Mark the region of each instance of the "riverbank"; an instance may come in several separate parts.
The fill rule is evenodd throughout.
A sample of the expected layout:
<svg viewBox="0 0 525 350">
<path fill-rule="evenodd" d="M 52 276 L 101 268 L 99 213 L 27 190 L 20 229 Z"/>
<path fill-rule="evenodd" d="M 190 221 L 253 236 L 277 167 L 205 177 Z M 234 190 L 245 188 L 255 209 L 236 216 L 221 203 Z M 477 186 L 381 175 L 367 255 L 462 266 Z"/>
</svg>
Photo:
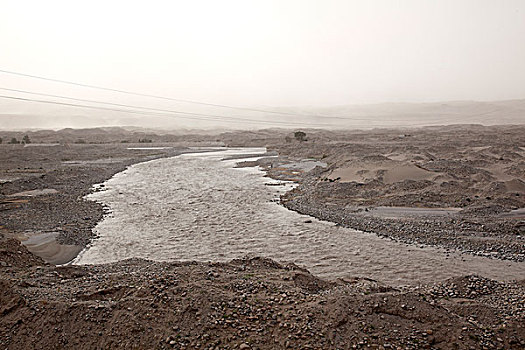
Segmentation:
<svg viewBox="0 0 525 350">
<path fill-rule="evenodd" d="M 525 217 L 522 212 L 525 205 L 525 126 L 503 127 L 455 126 L 402 130 L 349 131 L 344 133 L 311 132 L 306 142 L 295 141 L 271 145 L 270 149 L 280 153 L 280 161 L 270 160 L 261 163 L 272 177 L 297 181 L 300 185 L 283 196 L 281 201 L 285 207 L 300 213 L 366 232 L 372 232 L 407 244 L 434 246 L 470 254 L 505 260 L 525 261 Z M 287 165 L 305 160 L 323 162 L 326 166 L 307 171 L 292 169 Z"/>
<path fill-rule="evenodd" d="M 11 260 L 11 268 L 0 267 L 0 345 L 8 349 L 107 348 L 194 349 L 330 349 L 353 348 L 403 349 L 431 348 L 436 349 L 519 349 L 525 347 L 524 310 L 525 285 L 521 282 L 499 282 L 474 276 L 455 278 L 429 287 L 415 287 L 398 290 L 367 278 L 325 281 L 292 264 L 280 264 L 268 259 L 253 258 L 236 260 L 226 263 L 163 263 L 134 259 L 107 265 L 54 267 L 41 265 L 36 262 L 31 266 L 16 267 L 16 260 Z M 21 255 L 15 251 L 12 259 L 20 259 Z M 19 252 L 25 251 L 24 247 L 18 247 Z"/>
<path fill-rule="evenodd" d="M 64 264 L 74 258 L 94 237 L 93 229 L 102 218 L 106 209 L 99 203 L 83 198 L 92 191 L 93 185 L 101 183 L 133 164 L 158 158 L 174 156 L 190 150 L 184 147 L 137 149 L 141 145 L 125 144 L 77 144 L 63 145 L 58 144 L 49 146 L 0 145 L 0 192 L 0 220 L 4 236 L 17 238 L 27 244 L 29 249 L 53 264 Z"/>
</svg>

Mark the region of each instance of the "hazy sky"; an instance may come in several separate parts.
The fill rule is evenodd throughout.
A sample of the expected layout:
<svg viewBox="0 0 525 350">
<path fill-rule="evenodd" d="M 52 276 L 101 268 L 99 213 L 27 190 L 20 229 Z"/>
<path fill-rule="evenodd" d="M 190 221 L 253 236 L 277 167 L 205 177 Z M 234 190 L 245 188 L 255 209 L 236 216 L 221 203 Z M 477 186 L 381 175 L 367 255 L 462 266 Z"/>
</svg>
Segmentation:
<svg viewBox="0 0 525 350">
<path fill-rule="evenodd" d="M 0 1 L 0 68 L 33 74 L 190 99 L 245 105 L 326 105 L 391 101 L 488 100 L 525 98 L 525 0 L 373 1 L 330 0 L 192 1 Z M 1 86 L 32 87 L 30 80 L 15 79 L 0 73 Z"/>
</svg>

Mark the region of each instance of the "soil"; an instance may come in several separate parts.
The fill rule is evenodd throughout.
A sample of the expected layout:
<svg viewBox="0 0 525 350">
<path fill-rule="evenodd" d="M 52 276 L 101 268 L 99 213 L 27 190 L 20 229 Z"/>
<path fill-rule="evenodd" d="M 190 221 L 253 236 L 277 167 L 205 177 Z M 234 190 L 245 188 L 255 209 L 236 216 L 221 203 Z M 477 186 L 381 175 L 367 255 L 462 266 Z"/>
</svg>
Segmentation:
<svg viewBox="0 0 525 350">
<path fill-rule="evenodd" d="M 0 189 L 0 346 L 10 349 L 110 348 L 207 349 L 345 349 L 349 348 L 408 349 L 521 349 L 525 347 L 525 281 L 502 282 L 475 276 L 465 276 L 428 285 L 396 289 L 369 278 L 322 280 L 290 262 L 278 262 L 261 258 L 246 258 L 223 263 L 164 263 L 133 259 L 111 264 L 86 266 L 54 266 L 33 255 L 15 238 L 48 232 L 59 232 L 58 242 L 85 247 L 93 237 L 91 229 L 105 213 L 101 205 L 82 199 L 92 188 L 133 163 L 176 154 L 185 150 L 178 148 L 146 151 L 127 149 L 129 145 L 116 144 L 82 145 L 45 147 L 1 146 L 0 173 L 5 180 Z M 279 153 L 279 157 L 265 158 L 251 165 L 265 165 L 271 177 L 297 180 L 300 186 L 283 197 L 283 204 L 290 208 L 352 227 L 366 221 L 363 228 L 388 237 L 414 243 L 446 246 L 478 254 L 490 253 L 495 258 L 523 261 L 522 220 L 521 215 L 499 216 L 524 205 L 519 181 L 523 181 L 523 151 L 525 127 L 489 127 L 435 128 L 404 131 L 331 132 L 306 130 L 307 142 L 293 141 L 293 131 L 275 131 L 270 138 L 265 131 L 258 136 L 231 133 L 212 138 L 231 145 L 258 145 L 262 142 Z M 385 182 L 383 177 L 391 168 L 379 168 L 361 182 L 345 182 L 331 176 L 334 170 L 351 168 L 363 160 L 380 166 L 385 159 L 414 164 L 445 178 L 419 177 L 399 182 L 406 168 Z M 366 209 L 380 206 L 458 208 L 463 210 L 451 218 L 440 215 L 401 215 L 392 219 L 367 213 Z M 327 166 L 313 168 L 292 165 L 307 158 L 322 161 Z M 57 190 L 27 195 L 19 192 L 45 189 Z M 503 190 L 498 183 L 512 182 Z"/>
<path fill-rule="evenodd" d="M 0 269 L 0 345 L 12 349 L 48 349 L 71 348 L 80 349 L 111 348 L 206 349 L 342 349 L 346 348 L 413 349 L 426 348 L 447 349 L 494 348 L 519 349 L 525 346 L 524 282 L 503 283 L 472 276 L 453 279 L 430 287 L 396 290 L 370 279 L 339 280 L 330 282 L 321 280 L 293 264 L 280 264 L 268 259 L 248 258 L 224 263 L 161 263 L 135 259 L 109 265 L 56 267 L 44 265 L 13 267 L 21 263 L 12 262 L 12 267 Z"/>
</svg>

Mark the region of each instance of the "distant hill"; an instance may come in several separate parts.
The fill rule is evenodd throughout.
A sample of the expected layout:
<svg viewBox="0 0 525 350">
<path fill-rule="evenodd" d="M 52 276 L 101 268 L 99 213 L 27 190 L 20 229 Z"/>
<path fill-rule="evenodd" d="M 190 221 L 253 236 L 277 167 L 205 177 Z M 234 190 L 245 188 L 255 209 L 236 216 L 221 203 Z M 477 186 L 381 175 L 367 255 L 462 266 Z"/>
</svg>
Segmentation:
<svg viewBox="0 0 525 350">
<path fill-rule="evenodd" d="M 323 120 L 335 125 L 360 128 L 387 127 L 405 127 L 458 124 L 471 124 L 492 125 L 525 124 L 525 99 L 521 100 L 496 101 L 492 102 L 460 101 L 433 103 L 388 103 L 368 105 L 349 105 L 318 108 L 314 107 L 304 108 L 299 107 L 293 108 L 282 108 L 281 111 L 320 115 L 317 119 L 313 117 L 309 120 L 318 122 Z M 335 117 L 341 117 L 345 119 L 325 119 L 320 116 Z"/>
<path fill-rule="evenodd" d="M 127 131 L 133 131 L 133 127 L 145 128 L 158 133 L 169 129 L 171 134 L 180 133 L 190 133 L 196 130 L 206 130 L 214 134 L 219 130 L 244 129 L 259 129 L 272 127 L 305 128 L 309 127 L 333 129 L 351 128 L 366 129 L 386 127 L 411 127 L 458 124 L 504 125 L 525 123 L 525 99 L 515 100 L 484 102 L 470 101 L 461 101 L 430 103 L 389 103 L 362 105 L 349 105 L 326 107 L 288 107 L 272 108 L 272 110 L 289 113 L 285 115 L 245 111 L 211 110 L 199 110 L 198 113 L 221 115 L 225 117 L 244 118 L 261 122 L 244 122 L 236 120 L 221 123 L 220 118 L 200 119 L 196 120 L 180 118 L 173 116 L 144 116 L 128 114 L 124 115 L 117 112 L 107 112 L 80 110 L 73 110 L 66 108 L 49 110 L 32 108 L 26 111 L 17 110 L 14 114 L 15 105 L 4 107 L 0 104 L 0 129 L 22 130 L 37 129 L 60 129 L 65 127 L 82 128 L 125 126 Z M 290 125 L 283 125 L 282 122 L 290 122 Z"/>
</svg>

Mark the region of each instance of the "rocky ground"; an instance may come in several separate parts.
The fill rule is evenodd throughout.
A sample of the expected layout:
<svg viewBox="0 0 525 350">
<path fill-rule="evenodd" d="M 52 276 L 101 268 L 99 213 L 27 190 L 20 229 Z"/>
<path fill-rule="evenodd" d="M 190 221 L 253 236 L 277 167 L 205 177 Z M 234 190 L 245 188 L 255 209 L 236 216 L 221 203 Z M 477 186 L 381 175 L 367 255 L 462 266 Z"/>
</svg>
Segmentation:
<svg viewBox="0 0 525 350">
<path fill-rule="evenodd" d="M 268 169 L 270 176 L 300 182 L 299 186 L 282 197 L 282 202 L 287 208 L 348 227 L 377 234 L 407 243 L 437 246 L 483 256 L 525 262 L 525 213 L 516 210 L 525 206 L 525 127 L 479 127 L 455 126 L 404 130 L 380 130 L 339 133 L 312 132 L 305 142 L 294 141 L 271 145 L 281 156 L 279 160 L 263 160 L 259 163 Z M 417 215 L 409 210 L 393 215 L 381 215 L 381 211 L 373 209 L 386 207 L 431 208 L 453 208 L 459 211 L 450 215 Z M 315 159 L 327 164 L 308 172 L 283 166 L 305 159 Z M 335 175 L 344 173 L 345 168 L 353 179 L 347 180 Z M 398 175 L 396 179 L 388 181 L 389 172 Z"/>
<path fill-rule="evenodd" d="M 398 290 L 369 279 L 325 281 L 290 263 L 257 258 L 247 258 L 224 263 L 161 263 L 135 259 L 107 265 L 56 267 L 31 254 L 15 237 L 33 232 L 60 232 L 59 241 L 83 246 L 92 239 L 91 229 L 104 214 L 101 205 L 83 200 L 93 184 L 101 182 L 135 162 L 177 154 L 182 149 L 140 151 L 127 149 L 127 144 L 83 145 L 43 147 L 3 146 L 0 160 L 0 214 L 0 346 L 10 349 L 106 348 L 213 349 L 343 349 L 354 348 L 403 349 L 520 349 L 525 347 L 525 281 L 500 282 L 476 276 L 465 276 L 427 286 L 408 287 Z M 409 242 L 442 245 L 484 254 L 490 252 L 492 257 L 519 260 L 523 250 L 519 217 L 507 219 L 497 216 L 515 207 L 523 207 L 523 197 L 495 191 L 487 183 L 499 182 L 495 175 L 475 178 L 476 192 L 469 192 L 473 180 L 459 176 L 446 187 L 454 196 L 431 197 L 431 193 L 439 194 L 435 183 L 423 187 L 417 179 L 409 186 L 384 183 L 380 173 L 374 173 L 371 180 L 358 185 L 332 177 L 332 172 L 366 156 L 397 149 L 409 155 L 430 152 L 442 164 L 457 164 L 458 150 L 469 142 L 481 143 L 488 138 L 502 154 L 491 161 L 507 164 L 504 170 L 521 179 L 523 162 L 517 149 L 509 156 L 506 149 L 523 144 L 523 128 L 472 128 L 448 137 L 446 129 L 410 131 L 412 136 L 400 137 L 400 131 L 381 131 L 334 133 L 307 131 L 307 142 L 294 141 L 290 132 L 279 132 L 270 138 L 264 134 L 229 134 L 212 138 L 217 142 L 234 145 L 267 145 L 282 155 L 252 164 L 266 166 L 271 177 L 299 180 L 299 188 L 283 197 L 283 203 L 290 208 L 340 223 Z M 381 205 L 432 206 L 452 206 L 469 210 L 452 218 L 409 216 L 387 218 L 364 214 L 368 208 Z M 296 167 L 306 157 L 327 163 L 325 168 Z M 40 189 L 56 189 L 58 193 L 30 196 L 12 194 Z M 447 153 L 438 147 L 450 141 Z M 455 201 L 468 195 L 471 201 Z M 483 199 L 476 198 L 481 188 Z"/>
<path fill-rule="evenodd" d="M 383 349 L 522 349 L 525 345 L 525 283 L 502 283 L 474 276 L 458 278 L 424 288 L 393 289 L 370 279 L 323 281 L 293 264 L 280 264 L 271 260 L 258 258 L 235 260 L 228 263 L 159 263 L 141 260 L 129 260 L 111 265 L 54 267 L 24 258 L 29 254 L 23 246 L 7 246 L 3 240 L 1 253 L 3 258 L 9 259 L 11 267 L 0 267 L 0 346 L 12 349 L 55 349 L 64 348 L 87 349 L 104 348 L 215 349 L 330 349 L 372 348 Z"/>
</svg>

